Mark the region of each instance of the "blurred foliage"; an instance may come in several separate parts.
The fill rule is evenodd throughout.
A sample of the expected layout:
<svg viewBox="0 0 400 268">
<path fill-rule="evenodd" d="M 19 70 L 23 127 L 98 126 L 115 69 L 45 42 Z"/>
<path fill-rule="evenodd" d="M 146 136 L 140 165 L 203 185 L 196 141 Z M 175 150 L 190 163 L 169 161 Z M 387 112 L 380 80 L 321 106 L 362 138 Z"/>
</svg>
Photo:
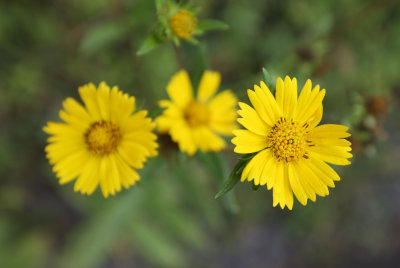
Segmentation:
<svg viewBox="0 0 400 268">
<path fill-rule="evenodd" d="M 202 37 L 198 46 L 182 42 L 181 51 L 182 60 L 196 85 L 205 67 L 222 72 L 222 89 L 231 88 L 241 100 L 247 102 L 246 89 L 263 79 L 262 67 L 267 68 L 274 82 L 278 76 L 297 76 L 300 86 L 309 78 L 327 89 L 324 105 L 324 121 L 350 125 L 356 158 L 350 167 L 338 170 L 342 178 L 330 195 L 304 207 L 296 203 L 293 212 L 272 208 L 272 193 L 263 188 L 253 192 L 249 183 L 238 183 L 235 195 L 229 194 L 216 201 L 214 196 L 238 158 L 230 148 L 222 155 L 200 154 L 192 159 L 179 154 L 171 148 L 144 166 L 141 184 L 105 201 L 98 192 L 90 197 L 74 194 L 72 185 L 59 186 L 44 156 L 45 136 L 41 129 L 47 120 L 56 120 L 63 99 L 69 96 L 77 98 L 77 86 L 90 82 L 98 83 L 104 80 L 137 98 L 138 106 L 151 110 L 155 108 L 158 100 L 166 97 L 165 87 L 170 77 L 179 68 L 172 45 L 164 45 L 139 58 L 136 53 L 157 20 L 155 3 L 151 1 L 115 0 L 27 1 L 0 1 L 0 267 L 9 267 L 290 267 L 394 266 L 399 262 L 400 238 L 400 183 L 399 179 L 400 137 L 398 101 L 400 97 L 400 6 L 397 0 L 364 0 L 312 1 L 278 0 L 193 1 L 193 6 L 199 7 L 198 19 L 213 19 L 225 22 L 230 28 L 226 31 L 211 32 Z"/>
</svg>

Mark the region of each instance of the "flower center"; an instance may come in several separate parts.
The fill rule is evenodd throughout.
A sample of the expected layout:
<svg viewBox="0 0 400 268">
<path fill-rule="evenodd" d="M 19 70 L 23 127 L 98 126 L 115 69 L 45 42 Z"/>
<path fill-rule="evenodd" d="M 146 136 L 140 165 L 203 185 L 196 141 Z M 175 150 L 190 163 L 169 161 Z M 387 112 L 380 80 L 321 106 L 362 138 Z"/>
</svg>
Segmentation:
<svg viewBox="0 0 400 268">
<path fill-rule="evenodd" d="M 197 25 L 197 18 L 190 12 L 186 10 L 181 10 L 170 18 L 170 25 L 173 32 L 177 37 L 181 38 L 186 39 L 192 36 L 194 30 L 196 29 Z"/>
<path fill-rule="evenodd" d="M 184 113 L 184 116 L 188 124 L 192 127 L 194 127 L 204 125 L 208 123 L 209 119 L 209 111 L 207 106 L 206 105 L 196 101 L 193 101 L 193 102 L 189 104 Z"/>
<path fill-rule="evenodd" d="M 104 121 L 99 121 L 92 124 L 89 129 L 85 134 L 85 140 L 87 144 L 90 151 L 96 154 L 101 155 L 106 155 L 116 150 L 122 136 L 119 128 L 113 123 L 102 120 Z"/>
<path fill-rule="evenodd" d="M 307 141 L 307 134 L 306 130 L 307 124 L 300 126 L 297 122 L 289 121 L 284 118 L 280 118 L 274 126 L 268 136 L 268 145 L 271 149 L 275 158 L 279 161 L 284 161 L 288 162 L 298 160 L 302 157 L 309 159 L 306 151 L 307 143 L 310 141 Z"/>
</svg>

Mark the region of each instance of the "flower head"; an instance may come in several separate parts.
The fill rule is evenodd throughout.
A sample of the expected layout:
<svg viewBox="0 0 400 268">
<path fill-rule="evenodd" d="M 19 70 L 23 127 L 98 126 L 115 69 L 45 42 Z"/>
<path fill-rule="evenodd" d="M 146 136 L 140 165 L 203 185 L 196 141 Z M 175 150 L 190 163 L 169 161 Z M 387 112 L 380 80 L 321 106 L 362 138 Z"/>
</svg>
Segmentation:
<svg viewBox="0 0 400 268">
<path fill-rule="evenodd" d="M 310 79 L 306 83 L 298 97 L 296 78 L 290 79 L 287 75 L 285 81 L 278 77 L 275 98 L 263 81 L 260 86 L 254 85 L 254 91 L 248 89 L 248 95 L 254 109 L 245 103 L 238 103 L 241 108 L 238 112 L 241 117 L 237 121 L 247 129 L 243 130 L 235 130 L 232 142 L 236 145 L 235 152 L 243 154 L 255 153 L 255 155 L 247 164 L 242 173 L 241 180 L 254 180 L 254 185 L 267 185 L 268 189 L 273 189 L 273 205 L 275 206 L 279 203 L 282 209 L 286 206 L 291 210 L 293 205 L 293 193 L 302 205 L 306 205 L 308 199 L 316 201 L 316 195 L 325 196 L 329 194 L 328 187 L 335 187 L 334 182 L 341 179 L 327 163 L 338 165 L 347 165 L 351 163 L 347 159 L 352 157 L 351 150 L 351 143 L 344 138 L 349 137 L 348 128 L 342 125 L 328 124 L 317 126 L 320 122 L 323 114 L 322 101 L 325 95 L 325 89 L 320 90 L 319 84 L 313 88 Z"/>
<path fill-rule="evenodd" d="M 188 75 L 186 71 L 182 70 L 172 77 L 167 87 L 167 92 L 171 100 L 163 100 L 159 102 L 160 106 L 166 108 L 162 115 L 158 117 L 156 121 L 158 128 L 161 133 L 169 133 L 173 141 L 177 142 L 180 150 L 192 156 L 199 148 L 203 151 L 219 151 L 226 147 L 226 143 L 220 135 L 232 136 L 232 132 L 236 127 L 236 113 L 235 109 L 236 103 L 236 97 L 231 91 L 227 90 L 215 95 L 220 83 L 221 78 L 219 72 L 205 71 L 200 82 L 198 90 L 197 98 L 194 98 L 192 86 Z"/>
<path fill-rule="evenodd" d="M 94 84 L 88 84 L 79 88 L 79 93 L 83 101 L 84 106 L 71 98 L 67 98 L 63 103 L 64 110 L 58 112 L 64 123 L 50 122 L 44 127 L 44 131 L 51 135 L 48 139 L 48 144 L 45 149 L 50 164 L 54 165 L 53 170 L 59 179 L 60 184 L 64 184 L 76 179 L 74 190 L 88 195 L 92 194 L 99 185 L 104 196 L 113 195 L 121 190 L 121 186 L 128 188 L 140 179 L 136 170 L 141 168 L 148 157 L 156 156 L 156 136 L 152 131 L 155 126 L 150 118 L 146 118 L 147 112 L 143 111 L 135 112 L 135 98 L 122 93 L 116 86 L 111 89 L 106 83 L 101 82 L 97 90 Z"/>
<path fill-rule="evenodd" d="M 192 12 L 185 10 L 180 10 L 172 16 L 171 15 L 170 22 L 170 26 L 172 30 L 173 33 L 178 37 L 182 39 L 186 39 L 191 37 L 193 34 L 197 26 L 197 19 L 193 14 Z"/>
</svg>

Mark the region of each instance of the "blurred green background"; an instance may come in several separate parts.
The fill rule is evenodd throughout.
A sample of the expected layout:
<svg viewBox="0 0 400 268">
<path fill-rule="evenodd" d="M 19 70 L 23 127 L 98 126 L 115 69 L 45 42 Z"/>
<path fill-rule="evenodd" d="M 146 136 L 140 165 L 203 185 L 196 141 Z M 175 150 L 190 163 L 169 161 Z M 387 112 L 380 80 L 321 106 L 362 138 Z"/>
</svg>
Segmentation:
<svg viewBox="0 0 400 268">
<path fill-rule="evenodd" d="M 220 200 L 214 200 L 214 195 L 236 161 L 232 146 L 221 155 L 203 154 L 190 158 L 177 154 L 164 141 L 161 156 L 149 161 L 141 173 L 142 179 L 139 185 L 106 200 L 98 192 L 89 197 L 73 193 L 73 184 L 60 187 L 45 158 L 44 149 L 46 137 L 41 128 L 49 120 L 58 120 L 57 114 L 63 99 L 69 96 L 78 98 L 77 87 L 86 83 L 105 81 L 136 97 L 140 108 L 153 109 L 159 99 L 166 97 L 165 87 L 169 79 L 178 69 L 171 44 L 166 44 L 139 58 L 135 53 L 156 22 L 155 2 L 147 0 L 36 0 L 0 1 L 0 267 L 355 267 L 394 267 L 400 262 L 400 135 L 398 102 L 400 97 L 400 1 L 340 0 L 335 1 L 257 0 L 192 1 L 200 9 L 199 18 L 214 18 L 226 22 L 231 27 L 227 31 L 206 33 L 199 46 L 183 43 L 182 50 L 185 65 L 195 79 L 204 66 L 222 73 L 222 89 L 231 88 L 241 100 L 247 102 L 246 90 L 262 79 L 261 68 L 266 67 L 274 77 L 288 75 L 297 77 L 301 86 L 307 78 L 327 89 L 323 122 L 342 123 L 351 127 L 354 154 L 353 165 L 343 168 L 336 168 L 342 179 L 326 198 L 320 198 L 304 207 L 297 202 L 292 212 L 272 207 L 272 192 L 262 189 L 253 191 L 250 183 L 238 183 L 234 194 Z"/>
</svg>

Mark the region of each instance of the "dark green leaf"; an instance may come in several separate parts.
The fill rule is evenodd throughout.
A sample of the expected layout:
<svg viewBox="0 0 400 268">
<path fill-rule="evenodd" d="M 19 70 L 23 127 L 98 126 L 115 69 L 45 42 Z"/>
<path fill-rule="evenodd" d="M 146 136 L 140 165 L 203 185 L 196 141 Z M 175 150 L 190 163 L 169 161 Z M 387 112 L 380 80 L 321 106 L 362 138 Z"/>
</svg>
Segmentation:
<svg viewBox="0 0 400 268">
<path fill-rule="evenodd" d="M 272 78 L 269 73 L 265 68 L 262 68 L 263 76 L 264 81 L 269 89 L 272 90 L 274 89 L 273 82 Z"/>
<path fill-rule="evenodd" d="M 200 160 L 205 164 L 207 168 L 213 176 L 219 188 L 224 183 L 224 179 L 229 175 L 228 166 L 226 161 L 222 155 L 218 153 L 213 153 L 215 152 L 209 153 L 200 152 L 196 155 L 198 155 Z M 237 204 L 235 196 L 233 191 L 231 191 L 222 198 L 222 204 L 230 213 L 237 214 L 239 211 L 239 205 Z"/>
<path fill-rule="evenodd" d="M 215 199 L 217 199 L 229 192 L 236 184 L 240 179 L 240 173 L 242 173 L 238 171 L 242 170 L 248 161 L 244 160 L 238 160 L 240 161 L 236 164 L 228 178 L 218 193 L 216 194 Z"/>
</svg>

